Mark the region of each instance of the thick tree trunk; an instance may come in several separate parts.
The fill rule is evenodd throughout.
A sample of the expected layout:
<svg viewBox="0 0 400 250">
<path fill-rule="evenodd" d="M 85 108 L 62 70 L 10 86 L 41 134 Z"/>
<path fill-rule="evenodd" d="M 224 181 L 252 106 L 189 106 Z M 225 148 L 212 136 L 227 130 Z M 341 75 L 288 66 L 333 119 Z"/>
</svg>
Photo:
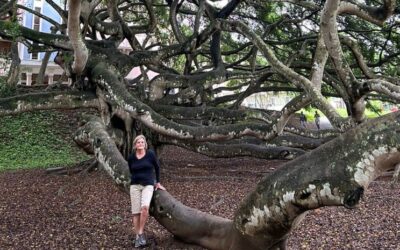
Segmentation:
<svg viewBox="0 0 400 250">
<path fill-rule="evenodd" d="M 163 226 L 176 237 L 186 242 L 200 245 L 209 249 L 229 249 L 232 239 L 233 221 L 209 214 L 208 214 L 186 206 L 181 203 L 174 198 L 166 191 L 158 190 L 153 197 L 153 202 L 151 208 L 151 213 L 156 219 Z"/>
<path fill-rule="evenodd" d="M 109 135 L 103 123 L 99 117 L 88 116 L 83 119 L 87 121 L 85 123 L 76 133 L 74 139 L 78 145 L 80 145 L 87 153 L 94 154 L 98 162 L 107 172 L 113 179 L 118 186 L 127 191 L 130 184 L 130 173 L 126 161 L 119 151 L 113 139 Z"/>
<path fill-rule="evenodd" d="M 88 49 L 87 49 L 83 38 L 82 38 L 80 26 L 80 20 L 81 2 L 78 0 L 68 0 L 69 8 L 68 23 L 67 28 L 68 26 L 68 34 L 72 44 L 74 51 L 74 61 L 72 65 L 73 70 L 76 74 L 80 75 L 83 71 L 86 65 L 88 58 Z"/>
</svg>

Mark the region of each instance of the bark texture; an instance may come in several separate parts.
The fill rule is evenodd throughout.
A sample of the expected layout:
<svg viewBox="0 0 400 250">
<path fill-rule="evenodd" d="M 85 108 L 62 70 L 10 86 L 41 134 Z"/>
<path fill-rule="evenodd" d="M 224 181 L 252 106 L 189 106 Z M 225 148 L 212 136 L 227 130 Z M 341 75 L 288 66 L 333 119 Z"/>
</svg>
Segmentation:
<svg viewBox="0 0 400 250">
<path fill-rule="evenodd" d="M 350 131 L 309 153 L 297 158 L 275 172 L 265 177 L 256 187 L 242 202 L 232 222 L 198 212 L 179 203 L 164 191 L 158 191 L 155 197 L 153 207 L 153 216 L 173 234 L 188 242 L 193 242 L 210 249 L 273 249 L 282 248 L 291 231 L 303 218 L 307 211 L 325 206 L 344 206 L 348 208 L 354 208 L 362 197 L 364 191 L 373 180 L 386 171 L 395 168 L 400 162 L 400 137 L 397 130 L 400 122 L 400 112 L 385 117 Z"/>
</svg>

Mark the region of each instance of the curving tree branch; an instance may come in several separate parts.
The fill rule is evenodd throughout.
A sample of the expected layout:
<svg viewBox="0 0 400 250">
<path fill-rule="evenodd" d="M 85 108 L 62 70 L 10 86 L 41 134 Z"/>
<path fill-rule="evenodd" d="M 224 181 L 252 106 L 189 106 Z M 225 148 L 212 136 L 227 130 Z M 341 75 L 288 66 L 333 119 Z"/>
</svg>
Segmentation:
<svg viewBox="0 0 400 250">
<path fill-rule="evenodd" d="M 400 124 L 400 113 L 395 113 L 381 118 L 371 123 L 352 130 L 332 141 L 307 154 L 293 160 L 260 181 L 255 189 L 243 200 L 232 221 L 209 215 L 194 210 L 183 205 L 174 199 L 165 191 L 157 191 L 152 208 L 153 216 L 166 228 L 176 236 L 185 241 L 195 243 L 210 249 L 266 249 L 285 248 L 287 238 L 292 228 L 296 226 L 304 217 L 306 211 L 325 206 L 343 206 L 351 208 L 357 205 L 365 190 L 372 181 L 384 172 L 394 168 L 400 161 L 400 138 L 395 128 Z"/>
<path fill-rule="evenodd" d="M 86 65 L 88 58 L 88 51 L 81 35 L 80 22 L 81 4 L 81 0 L 68 0 L 69 13 L 68 18 L 68 33 L 74 52 L 74 62 L 72 66 L 73 72 L 79 75 L 83 72 Z"/>
</svg>

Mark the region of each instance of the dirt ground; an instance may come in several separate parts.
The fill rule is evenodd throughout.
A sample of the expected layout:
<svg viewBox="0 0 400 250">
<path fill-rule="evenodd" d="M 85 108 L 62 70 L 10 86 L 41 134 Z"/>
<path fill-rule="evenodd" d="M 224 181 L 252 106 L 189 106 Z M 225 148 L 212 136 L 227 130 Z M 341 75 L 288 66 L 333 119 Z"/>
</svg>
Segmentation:
<svg viewBox="0 0 400 250">
<path fill-rule="evenodd" d="M 58 176 L 46 174 L 44 170 L 31 170 L 27 171 L 11 171 L 0 173 L 0 249 L 133 249 L 132 240 L 129 197 L 118 189 L 104 172 L 100 170 L 87 174 L 79 174 L 71 176 Z M 334 207 L 315 210 L 309 213 L 301 226 L 292 233 L 289 243 L 289 249 L 400 249 L 400 184 L 391 189 L 389 180 L 380 179 L 372 183 L 359 207 L 352 210 Z M 252 189 L 260 178 L 278 168 L 285 162 L 262 160 L 250 158 L 214 159 L 203 156 L 174 147 L 169 147 L 162 152 L 163 166 L 161 173 L 162 183 L 169 192 L 186 205 L 220 216 L 231 218 L 239 203 L 248 191 Z M 203 248 L 185 244 L 175 239 L 151 217 L 146 232 L 150 245 L 145 249 L 201 249 Z"/>
</svg>

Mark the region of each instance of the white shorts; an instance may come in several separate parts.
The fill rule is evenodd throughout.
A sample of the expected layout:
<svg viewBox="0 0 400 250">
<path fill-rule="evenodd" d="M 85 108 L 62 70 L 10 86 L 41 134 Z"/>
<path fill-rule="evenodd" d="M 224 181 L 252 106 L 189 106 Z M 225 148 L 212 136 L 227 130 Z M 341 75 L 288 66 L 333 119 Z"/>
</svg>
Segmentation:
<svg viewBox="0 0 400 250">
<path fill-rule="evenodd" d="M 137 184 L 138 185 L 131 185 L 130 188 L 130 194 L 132 210 L 132 214 L 139 214 L 141 209 L 141 207 L 149 207 L 153 195 L 154 187 L 153 185 L 147 185 L 145 186 Z"/>
</svg>

